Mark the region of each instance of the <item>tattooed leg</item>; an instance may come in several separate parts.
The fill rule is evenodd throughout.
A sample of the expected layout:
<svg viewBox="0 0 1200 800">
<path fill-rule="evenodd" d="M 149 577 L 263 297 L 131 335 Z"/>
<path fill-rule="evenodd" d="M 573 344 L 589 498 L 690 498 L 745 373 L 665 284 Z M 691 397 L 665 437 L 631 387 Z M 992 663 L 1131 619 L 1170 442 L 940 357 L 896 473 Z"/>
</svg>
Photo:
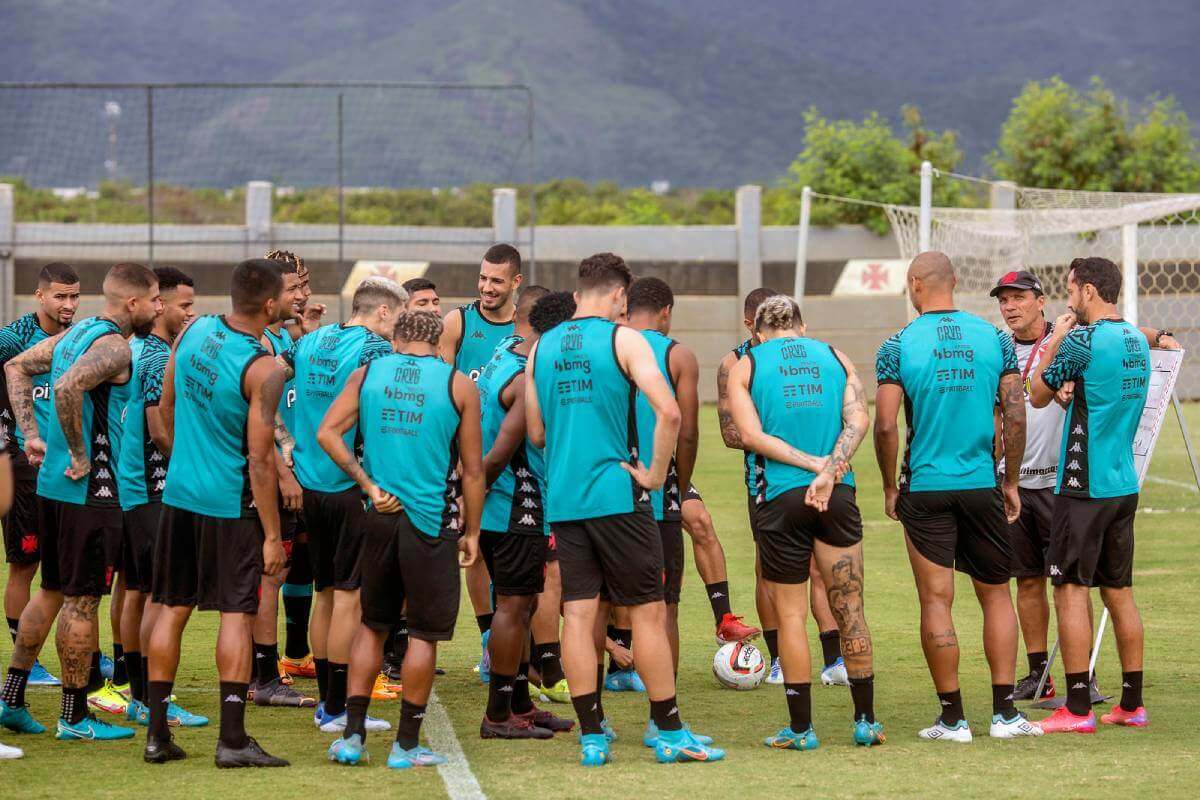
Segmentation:
<svg viewBox="0 0 1200 800">
<path fill-rule="evenodd" d="M 983 611 L 983 638 L 985 654 L 990 667 L 993 685 L 1012 685 L 1015 681 L 1016 663 L 1018 648 L 1018 625 L 1008 583 L 988 584 L 974 581 L 974 588 Z"/>
<path fill-rule="evenodd" d="M 56 642 L 62 670 L 62 683 L 65 688 L 81 688 L 87 685 L 96 638 L 97 613 L 100 597 L 65 597 L 58 621 Z"/>
<path fill-rule="evenodd" d="M 940 693 L 958 691 L 959 649 L 951 612 L 954 595 L 954 575 L 952 569 L 934 564 L 918 552 L 906 534 L 906 544 L 918 592 L 921 609 L 920 629 L 922 646 L 936 690 Z"/>
<path fill-rule="evenodd" d="M 863 593 L 863 560 L 861 543 L 849 548 L 833 547 L 818 541 L 814 548 L 814 557 L 826 585 L 828 604 L 840 634 L 842 655 L 850 678 L 864 678 L 873 674 L 873 651 L 871 635 L 865 617 Z"/>
<path fill-rule="evenodd" d="M 17 669 L 29 670 L 37 658 L 63 603 L 63 596 L 58 592 L 39 590 L 34 595 L 21 614 L 17 637 L 15 642 L 11 665 Z"/>
</svg>

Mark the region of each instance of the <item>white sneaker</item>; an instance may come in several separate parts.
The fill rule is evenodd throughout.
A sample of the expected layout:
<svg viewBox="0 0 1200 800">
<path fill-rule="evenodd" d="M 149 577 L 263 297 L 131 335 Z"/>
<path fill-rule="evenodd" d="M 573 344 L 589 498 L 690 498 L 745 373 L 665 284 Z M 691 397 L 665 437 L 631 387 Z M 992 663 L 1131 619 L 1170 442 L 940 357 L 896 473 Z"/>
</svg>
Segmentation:
<svg viewBox="0 0 1200 800">
<path fill-rule="evenodd" d="M 6 745 L 0 743 L 0 759 L 18 759 L 23 757 L 24 753 L 20 748 Z"/>
<path fill-rule="evenodd" d="M 780 658 L 773 659 L 770 671 L 765 681 L 767 684 L 780 685 L 784 684 L 784 678 Z"/>
<path fill-rule="evenodd" d="M 347 720 L 347 714 L 344 712 L 337 716 L 330 718 L 326 716 L 319 728 L 320 731 L 326 733 L 341 733 L 345 731 Z M 386 731 L 391 729 L 391 725 L 388 721 L 372 717 L 368 715 L 365 721 L 365 729 L 370 732 Z"/>
<path fill-rule="evenodd" d="M 950 741 L 969 744 L 972 740 L 972 733 L 966 720 L 962 719 L 952 727 L 947 725 L 939 718 L 933 726 L 920 730 L 917 735 L 924 740 Z"/>
<path fill-rule="evenodd" d="M 999 714 L 993 715 L 989 733 L 991 737 L 1001 739 L 1008 739 L 1027 736 L 1043 736 L 1043 731 L 1037 723 L 1029 721 L 1024 714 L 1018 712 L 1013 718 L 1005 719 Z"/>
<path fill-rule="evenodd" d="M 836 662 L 823 670 L 821 674 L 821 680 L 824 685 L 830 685 L 849 686 L 850 684 L 846 668 L 843 660 L 840 656 Z"/>
</svg>

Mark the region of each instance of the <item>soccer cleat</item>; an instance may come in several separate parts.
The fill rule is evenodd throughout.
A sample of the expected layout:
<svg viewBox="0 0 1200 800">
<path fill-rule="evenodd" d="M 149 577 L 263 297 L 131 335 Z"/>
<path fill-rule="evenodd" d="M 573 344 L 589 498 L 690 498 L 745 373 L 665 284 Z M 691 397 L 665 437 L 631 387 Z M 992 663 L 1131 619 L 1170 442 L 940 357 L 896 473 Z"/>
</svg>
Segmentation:
<svg viewBox="0 0 1200 800">
<path fill-rule="evenodd" d="M 775 658 L 772 663 L 770 671 L 765 680 L 766 684 L 777 685 L 782 685 L 784 682 L 784 678 L 780 658 Z"/>
<path fill-rule="evenodd" d="M 797 733 L 788 725 L 772 736 L 766 737 L 763 742 L 765 746 L 775 749 L 787 749 L 803 751 L 815 750 L 819 745 L 819 741 L 811 725 L 805 731 Z"/>
<path fill-rule="evenodd" d="M 992 738 L 1005 739 L 1032 736 L 1042 736 L 1043 732 L 1038 723 L 1032 722 L 1022 713 L 1018 712 L 1012 717 L 1006 718 L 1000 714 L 994 714 L 990 725 L 989 734 Z"/>
<path fill-rule="evenodd" d="M 1148 717 L 1145 707 L 1141 706 L 1132 712 L 1125 710 L 1119 705 L 1115 705 L 1109 712 L 1102 715 L 1100 721 L 1104 724 L 1131 727 L 1148 727 Z"/>
<path fill-rule="evenodd" d="M 324 715 L 324 702 L 319 701 L 314 711 L 313 720 L 315 727 L 320 728 L 321 722 Z"/>
<path fill-rule="evenodd" d="M 490 629 L 481 633 L 481 657 L 476 666 L 475 670 L 479 675 L 481 682 L 486 684 L 490 682 L 490 654 L 488 651 L 488 646 L 491 630 Z"/>
<path fill-rule="evenodd" d="M 319 707 L 320 719 L 318 727 L 321 732 L 328 733 L 342 733 L 345 729 L 348 715 L 344 711 L 340 714 L 335 716 L 327 714 L 323 707 Z M 385 720 L 367 716 L 365 722 L 365 729 L 370 732 L 386 731 L 391 729 L 391 724 Z"/>
<path fill-rule="evenodd" d="M 569 686 L 565 678 L 550 686 L 544 686 L 540 687 L 541 694 L 549 701 L 563 704 L 571 702 Z"/>
<path fill-rule="evenodd" d="M 580 763 L 584 767 L 599 767 L 608 763 L 611 759 L 609 748 L 609 741 L 604 734 L 587 734 L 580 737 L 581 751 Z"/>
<path fill-rule="evenodd" d="M 651 748 L 655 748 L 657 744 L 659 732 L 652 718 L 647 722 L 647 726 L 643 733 L 642 742 L 645 747 Z M 693 732 L 688 724 L 684 722 L 683 729 L 689 732 L 701 744 L 706 745 L 710 745 L 714 742 L 711 737 Z"/>
<path fill-rule="evenodd" d="M 514 713 L 513 716 L 528 719 L 534 726 L 550 730 L 555 733 L 571 731 L 574 727 L 574 721 L 556 715 L 548 711 L 533 706 L 530 711 L 519 714 Z"/>
<path fill-rule="evenodd" d="M 118 692 L 110 680 L 106 680 L 105 684 L 99 689 L 87 695 L 87 703 L 91 708 L 113 714 L 125 714 L 129 701 Z"/>
<path fill-rule="evenodd" d="M 149 722 L 149 709 L 145 704 L 137 700 L 131 700 L 126 709 L 125 718 L 127 722 L 134 723 L 143 726 L 148 726 Z"/>
<path fill-rule="evenodd" d="M 655 748 L 656 759 L 661 763 L 706 762 L 722 761 L 725 755 L 725 750 L 701 744 L 691 732 L 685 729 L 675 731 L 659 731 L 658 739 Z"/>
<path fill-rule="evenodd" d="M 167 714 L 168 725 L 172 727 L 185 727 L 192 728 L 205 726 L 209 724 L 209 719 L 203 715 L 195 714 L 184 709 L 171 700 L 168 705 Z"/>
<path fill-rule="evenodd" d="M 61 681 L 47 670 L 39 661 L 35 661 L 32 667 L 27 681 L 27 685 L 32 686 L 61 686 Z"/>
<path fill-rule="evenodd" d="M 1040 722 L 1040 727 L 1043 733 L 1071 733 L 1092 734 L 1096 733 L 1096 718 L 1094 712 L 1089 711 L 1088 715 L 1075 715 L 1064 705 L 1057 709 L 1048 717 Z"/>
<path fill-rule="evenodd" d="M 0 725 L 16 733 L 31 734 L 41 734 L 46 732 L 46 727 L 34 719 L 28 710 L 28 706 L 12 707 L 0 700 Z"/>
<path fill-rule="evenodd" d="M 402 679 L 398 676 L 393 678 L 386 670 L 381 672 L 377 682 L 379 686 L 387 691 L 398 695 L 402 693 L 403 687 Z"/>
<path fill-rule="evenodd" d="M 1040 698 L 1034 698 L 1041 678 L 1040 673 L 1031 672 L 1016 683 L 1013 696 L 1015 701 L 1026 701 L 1051 698 L 1055 696 L 1055 690 L 1053 678 L 1048 676 Z"/>
<path fill-rule="evenodd" d="M 257 686 L 253 701 L 256 706 L 299 707 L 306 708 L 315 707 L 317 703 L 316 698 L 305 696 L 293 688 L 282 683 L 280 678 Z"/>
<path fill-rule="evenodd" d="M 129 683 L 118 685 L 114 684 L 113 688 L 127 701 L 132 700 L 132 689 Z"/>
<path fill-rule="evenodd" d="M 0 760 L 9 760 L 22 758 L 24 755 L 23 751 L 17 747 L 5 745 L 0 742 Z"/>
<path fill-rule="evenodd" d="M 947 726 L 939 716 L 933 726 L 920 730 L 917 735 L 923 739 L 935 741 L 949 741 L 961 743 L 970 743 L 972 739 L 971 731 L 966 720 L 961 718 L 954 726 Z"/>
<path fill-rule="evenodd" d="M 393 743 L 387 762 L 387 766 L 392 769 L 406 769 L 417 767 L 437 766 L 446 763 L 447 759 L 423 746 L 419 745 L 409 750 L 402 749 L 398 742 Z"/>
<path fill-rule="evenodd" d="M 316 679 L 316 670 L 315 663 L 311 654 L 309 654 L 300 659 L 293 659 L 286 657 L 281 658 L 279 662 L 280 671 L 290 676 L 309 679 Z"/>
<path fill-rule="evenodd" d="M 722 618 L 716 629 L 716 640 L 718 645 L 752 639 L 761 633 L 761 629 L 742 623 L 742 617 L 727 612 Z"/>
<path fill-rule="evenodd" d="M 100 720 L 90 713 L 77 723 L 72 724 L 61 718 L 57 721 L 56 738 L 60 740 L 92 740 L 96 741 L 117 740 L 131 738 L 136 734 L 133 729 L 115 725 Z"/>
<path fill-rule="evenodd" d="M 100 659 L 100 672 L 102 677 L 106 680 L 111 680 L 115 671 L 115 664 L 112 658 L 105 654 L 101 654 Z"/>
<path fill-rule="evenodd" d="M 617 740 L 618 736 L 609 719 L 606 717 L 602 719 L 600 724 L 602 733 L 597 735 L 603 735 L 607 742 L 611 743 Z M 582 743 L 584 734 L 580 731 L 577 735 Z"/>
<path fill-rule="evenodd" d="M 285 767 L 290 765 L 287 760 L 272 756 L 264 751 L 253 737 L 247 737 L 247 744 L 243 748 L 235 749 L 226 746 L 218 739 L 215 756 L 215 763 L 218 768 L 233 768 L 254 767 L 258 768 Z"/>
<path fill-rule="evenodd" d="M 634 669 L 625 669 L 610 673 L 606 677 L 604 683 L 604 690 L 614 692 L 645 692 L 645 685 Z"/>
<path fill-rule="evenodd" d="M 864 714 L 854 723 L 853 739 L 856 745 L 869 747 L 884 744 L 886 740 L 882 724 L 877 720 L 873 722 L 868 722 Z"/>
<path fill-rule="evenodd" d="M 493 721 L 485 715 L 480 725 L 480 735 L 482 739 L 552 739 L 554 734 L 552 730 L 534 725 L 528 717 L 511 714 L 507 719 L 500 721 Z"/>
<path fill-rule="evenodd" d="M 371 700 L 394 700 L 398 698 L 398 693 L 388 687 L 386 677 L 381 673 L 375 677 L 376 679 L 372 689 Z"/>
<path fill-rule="evenodd" d="M 839 657 L 834 663 L 822 670 L 821 675 L 821 680 L 823 684 L 828 686 L 835 685 L 848 687 L 850 685 L 847 671 L 842 657 Z"/>
<path fill-rule="evenodd" d="M 398 686 L 402 680 L 402 664 L 385 661 L 382 672 L 387 679 Z M 443 672 L 435 674 L 445 674 Z"/>
<path fill-rule="evenodd" d="M 330 744 L 327 754 L 329 760 L 343 765 L 352 766 L 369 762 L 369 756 L 362 738 L 359 734 L 354 734 L 349 737 L 339 738 Z"/>
<path fill-rule="evenodd" d="M 145 763 L 159 764 L 186 758 L 186 752 L 169 737 L 165 740 L 160 740 L 153 737 L 148 737 L 143 753 L 143 759 Z"/>
</svg>

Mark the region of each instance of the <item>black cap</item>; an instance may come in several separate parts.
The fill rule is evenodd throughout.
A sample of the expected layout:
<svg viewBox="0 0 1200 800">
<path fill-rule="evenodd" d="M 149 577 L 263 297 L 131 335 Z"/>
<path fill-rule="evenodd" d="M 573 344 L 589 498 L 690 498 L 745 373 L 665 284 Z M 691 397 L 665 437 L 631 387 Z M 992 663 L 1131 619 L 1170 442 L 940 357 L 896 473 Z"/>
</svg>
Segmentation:
<svg viewBox="0 0 1200 800">
<path fill-rule="evenodd" d="M 1007 272 L 1000 277 L 995 287 L 990 292 L 990 297 L 996 297 L 1002 289 L 1014 289 L 1031 290 L 1042 296 L 1044 293 L 1040 280 L 1031 272 L 1024 270 Z"/>
</svg>

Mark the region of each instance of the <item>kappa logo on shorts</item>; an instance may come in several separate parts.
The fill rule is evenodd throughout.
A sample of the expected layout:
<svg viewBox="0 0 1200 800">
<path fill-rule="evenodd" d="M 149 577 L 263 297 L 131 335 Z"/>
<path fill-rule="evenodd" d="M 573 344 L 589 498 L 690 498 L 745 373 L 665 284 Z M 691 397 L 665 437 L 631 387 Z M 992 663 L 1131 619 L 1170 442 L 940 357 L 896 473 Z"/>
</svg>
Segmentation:
<svg viewBox="0 0 1200 800">
<path fill-rule="evenodd" d="M 107 469 L 102 467 L 96 471 L 96 478 L 99 480 L 108 480 L 112 478 L 111 473 Z"/>
<path fill-rule="evenodd" d="M 1078 453 L 1082 452 L 1082 447 L 1080 442 L 1075 442 L 1068 452 Z"/>
<path fill-rule="evenodd" d="M 536 502 L 530 497 L 526 497 L 523 501 L 521 505 L 524 508 L 536 508 L 537 506 Z"/>
<path fill-rule="evenodd" d="M 519 478 L 524 479 L 530 477 L 531 473 L 524 467 L 520 467 L 515 471 L 515 475 Z"/>
<path fill-rule="evenodd" d="M 102 433 L 98 433 L 94 439 L 94 443 L 101 446 L 108 446 L 108 440 L 106 436 Z"/>
<path fill-rule="evenodd" d="M 1078 461 L 1073 459 L 1068 465 L 1067 468 L 1073 471 L 1077 471 L 1081 469 L 1081 465 Z"/>
<path fill-rule="evenodd" d="M 1072 431 L 1072 435 L 1084 435 L 1084 430 L 1082 424 L 1077 424 Z"/>
<path fill-rule="evenodd" d="M 114 496 L 112 490 L 107 486 L 100 486 L 93 495 L 97 498 L 111 498 Z"/>
<path fill-rule="evenodd" d="M 529 514 L 525 514 L 520 518 L 519 523 L 523 525 L 535 525 L 535 520 L 533 516 Z"/>
<path fill-rule="evenodd" d="M 1081 488 L 1081 484 L 1076 478 L 1072 477 L 1068 479 L 1067 483 L 1070 488 Z"/>
<path fill-rule="evenodd" d="M 1059 567 L 1056 565 L 1051 565 L 1049 568 L 1049 573 L 1051 577 L 1057 576 L 1061 577 L 1063 574 Z"/>
</svg>

